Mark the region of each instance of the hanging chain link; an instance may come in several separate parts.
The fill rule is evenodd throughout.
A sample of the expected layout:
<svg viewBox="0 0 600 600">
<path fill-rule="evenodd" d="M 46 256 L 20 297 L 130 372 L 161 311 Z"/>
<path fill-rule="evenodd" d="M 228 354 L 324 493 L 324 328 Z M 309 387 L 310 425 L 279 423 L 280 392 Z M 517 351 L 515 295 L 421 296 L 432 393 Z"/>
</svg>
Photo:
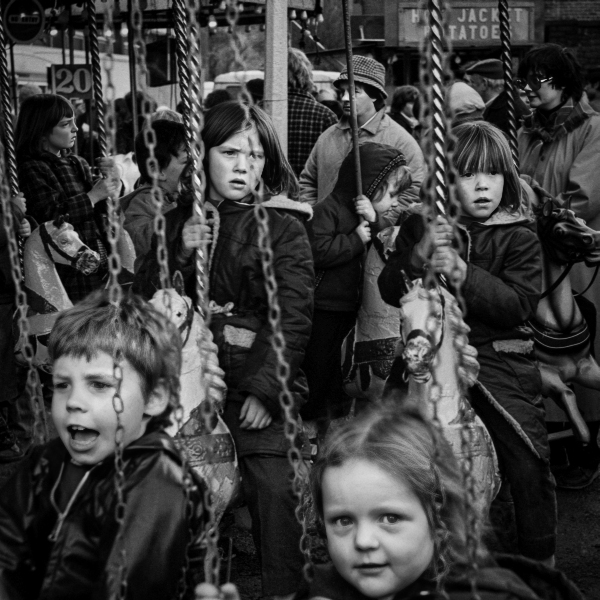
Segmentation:
<svg viewBox="0 0 600 600">
<path fill-rule="evenodd" d="M 22 266 L 23 240 L 17 236 L 11 208 L 11 196 L 15 196 L 19 193 L 12 114 L 9 89 L 9 76 L 7 63 L 5 34 L 3 18 L 0 13 L 0 98 L 4 123 L 4 144 L 0 139 L 0 166 L 2 178 L 0 183 L 1 191 L 3 224 L 7 235 L 12 278 L 15 286 L 15 299 L 18 312 L 18 325 L 23 357 L 27 363 L 27 391 L 34 416 L 34 437 L 40 444 L 48 440 L 48 427 L 39 375 L 33 363 L 34 354 L 29 337 L 29 324 L 27 318 L 28 307 L 26 295 L 23 289 L 23 271 Z"/>
</svg>

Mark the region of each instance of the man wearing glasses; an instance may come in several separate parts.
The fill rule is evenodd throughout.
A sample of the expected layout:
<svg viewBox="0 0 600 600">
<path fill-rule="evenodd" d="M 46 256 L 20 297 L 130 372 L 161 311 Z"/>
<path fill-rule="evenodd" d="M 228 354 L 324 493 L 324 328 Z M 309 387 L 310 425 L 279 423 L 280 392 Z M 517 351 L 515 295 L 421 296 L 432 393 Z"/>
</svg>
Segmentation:
<svg viewBox="0 0 600 600">
<path fill-rule="evenodd" d="M 525 120 L 518 136 L 521 173 L 530 176 L 554 197 L 570 208 L 592 228 L 600 231 L 600 115 L 592 109 L 584 92 L 583 70 L 571 51 L 555 44 L 544 44 L 529 51 L 519 65 L 516 85 L 526 93 L 533 111 Z M 600 472 L 600 452 L 596 440 L 600 426 L 600 392 L 576 387 L 578 405 L 589 427 L 592 441 L 586 449 L 571 439 L 562 450 L 562 468 L 553 469 L 558 487 L 569 489 L 581 489 L 593 482 Z M 574 265 L 571 274 L 573 290 L 585 290 L 594 273 L 582 263 Z M 600 277 L 596 279 L 584 297 L 593 302 L 596 312 L 596 322 L 600 325 Z M 551 422 L 567 421 L 566 416 L 549 402 L 546 406 L 548 411 L 547 420 Z M 600 357 L 600 336 L 596 335 L 596 357 Z M 554 444 L 554 455 L 557 460 L 560 449 Z"/>
</svg>

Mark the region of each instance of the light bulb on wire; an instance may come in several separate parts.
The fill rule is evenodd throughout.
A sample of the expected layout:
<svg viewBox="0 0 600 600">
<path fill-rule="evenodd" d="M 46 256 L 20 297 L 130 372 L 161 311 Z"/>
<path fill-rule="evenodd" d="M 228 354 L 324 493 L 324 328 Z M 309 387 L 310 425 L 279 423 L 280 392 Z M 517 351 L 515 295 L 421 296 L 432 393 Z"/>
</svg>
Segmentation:
<svg viewBox="0 0 600 600">
<path fill-rule="evenodd" d="M 217 22 L 215 17 L 213 13 L 211 12 L 209 15 L 208 21 L 208 25 L 209 29 L 215 29 L 217 26 Z"/>
</svg>

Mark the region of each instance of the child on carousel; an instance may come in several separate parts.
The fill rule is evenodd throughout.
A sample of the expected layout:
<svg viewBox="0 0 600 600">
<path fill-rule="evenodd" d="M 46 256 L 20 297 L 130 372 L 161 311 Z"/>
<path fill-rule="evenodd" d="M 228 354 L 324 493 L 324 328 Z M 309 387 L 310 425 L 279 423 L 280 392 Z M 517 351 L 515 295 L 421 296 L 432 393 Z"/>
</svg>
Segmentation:
<svg viewBox="0 0 600 600">
<path fill-rule="evenodd" d="M 200 539 L 204 524 L 204 484 L 190 471 L 190 485 L 173 439 L 164 432 L 178 398 L 181 361 L 181 336 L 173 323 L 137 296 L 124 297 L 117 308 L 109 301 L 108 292 L 97 291 L 58 317 L 50 336 L 48 347 L 53 366 L 52 418 L 59 437 L 32 449 L 0 494 L 0 597 L 4 600 L 31 598 L 117 598 L 125 585 L 127 598 L 175 598 L 184 580 L 190 588 L 202 578 Z M 122 465 L 117 469 L 115 455 L 119 436 L 122 444 Z M 121 379 L 117 379 L 114 360 L 120 364 Z"/>
<path fill-rule="evenodd" d="M 284 357 L 289 367 L 288 385 L 292 396 L 296 415 L 307 394 L 306 380 L 300 368 L 310 333 L 313 303 L 314 272 L 310 247 L 303 221 L 313 214 L 309 205 L 291 200 L 298 195 L 298 183 L 284 155 L 271 120 L 260 108 L 231 101 L 215 106 L 206 112 L 203 133 L 207 209 L 215 211 L 213 226 L 203 225 L 191 206 L 182 204 L 165 215 L 167 244 L 170 274 L 181 271 L 189 297 L 196 298 L 194 250 L 209 245 L 209 271 L 210 327 L 219 350 L 219 360 L 228 387 L 223 417 L 235 441 L 242 479 L 242 490 L 252 516 L 252 533 L 260 560 L 263 595 L 276 598 L 293 596 L 302 577 L 303 558 L 299 546 L 301 528 L 295 517 L 296 500 L 292 491 L 292 471 L 287 458 L 290 441 L 286 438 L 284 417 L 279 400 L 281 388 L 277 355 L 272 346 L 269 304 L 259 242 L 259 224 L 255 215 L 255 202 L 262 202 L 266 211 L 273 265 L 281 314 L 280 325 L 285 340 Z M 136 276 L 134 288 L 150 298 L 158 286 L 157 239 L 154 235 L 151 249 Z M 308 445 L 301 439 L 296 441 L 305 456 L 309 456 Z M 265 197 L 259 198 L 259 189 L 264 189 Z"/>
<path fill-rule="evenodd" d="M 98 165 L 103 176 L 94 182 L 88 163 L 71 152 L 76 140 L 77 128 L 72 104 L 64 97 L 54 94 L 39 94 L 27 98 L 20 107 L 15 134 L 19 185 L 28 202 L 28 213 L 40 224 L 54 219 L 60 215 L 68 215 L 66 219 L 78 234 L 82 242 L 100 255 L 101 262 L 99 270 L 86 275 L 70 266 L 57 264 L 56 268 L 69 299 L 74 303 L 82 299 L 90 292 L 104 285 L 107 272 L 107 247 L 101 201 L 119 192 L 120 182 L 113 160 L 108 158 L 98 158 Z"/>
<path fill-rule="evenodd" d="M 541 293 L 541 255 L 534 222 L 523 207 L 522 190 L 507 141 L 500 130 L 485 122 L 463 123 L 453 130 L 456 140 L 454 163 L 457 173 L 456 189 L 461 210 L 459 228 L 463 241 L 460 252 L 455 243 L 455 233 L 444 217 L 439 216 L 427 225 L 420 215 L 411 216 L 403 225 L 396 241 L 396 249 L 378 279 L 383 300 L 396 307 L 405 292 L 402 272 L 412 279 L 426 276 L 427 270 L 445 276 L 452 289 L 459 287 L 466 306 L 465 320 L 471 330 L 468 342 L 477 348 L 480 366 L 479 387 L 471 389 L 471 403 L 490 431 L 499 459 L 501 469 L 509 483 L 514 503 L 519 550 L 526 557 L 554 564 L 557 516 L 554 482 L 550 472 L 548 442 L 541 396 L 541 378 L 533 359 L 532 332 L 524 324 L 534 313 Z"/>
</svg>

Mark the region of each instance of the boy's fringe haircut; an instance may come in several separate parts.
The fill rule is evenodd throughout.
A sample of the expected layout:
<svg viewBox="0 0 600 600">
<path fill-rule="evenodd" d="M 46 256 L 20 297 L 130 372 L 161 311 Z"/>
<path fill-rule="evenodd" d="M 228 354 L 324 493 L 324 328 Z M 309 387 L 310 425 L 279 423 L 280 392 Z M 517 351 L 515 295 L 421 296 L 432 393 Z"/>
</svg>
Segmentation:
<svg viewBox="0 0 600 600">
<path fill-rule="evenodd" d="M 119 355 L 130 363 L 140 377 L 144 399 L 148 400 L 150 393 L 160 385 L 164 386 L 170 400 L 167 408 L 162 414 L 151 419 L 152 426 L 163 428 L 170 424 L 169 416 L 179 399 L 181 362 L 181 336 L 173 323 L 140 297 L 133 294 L 124 295 L 117 309 L 109 300 L 109 293 L 103 289 L 92 293 L 79 303 L 59 315 L 49 337 L 48 350 L 52 364 L 63 355 L 78 358 L 84 357 L 89 361 L 101 352 L 114 356 Z"/>
<path fill-rule="evenodd" d="M 506 138 L 500 129 L 484 121 L 474 121 L 460 124 L 453 129 L 453 134 L 456 140 L 453 156 L 453 163 L 458 175 L 468 172 L 475 173 L 479 172 L 488 173 L 495 171 L 504 175 L 504 184 L 500 207 L 509 212 L 518 213 L 523 211 L 524 196 L 519 180 L 519 175 L 513 161 L 511 151 Z"/>
<path fill-rule="evenodd" d="M 310 482 L 314 514 L 318 532 L 324 536 L 322 482 L 325 469 L 340 466 L 352 460 L 366 460 L 374 463 L 387 473 L 408 485 L 419 499 L 426 513 L 434 545 L 434 555 L 430 574 L 439 584 L 450 571 L 455 574 L 468 571 L 470 560 L 467 544 L 468 524 L 468 511 L 477 511 L 477 507 L 467 506 L 462 473 L 452 450 L 440 431 L 416 411 L 399 408 L 397 404 L 389 402 L 371 409 L 337 429 L 327 441 L 310 474 Z M 485 560 L 487 553 L 481 541 L 478 546 L 478 560 Z M 478 514 L 478 522 L 482 522 L 482 516 Z M 479 537 L 481 532 L 477 531 L 475 536 Z"/>
</svg>

